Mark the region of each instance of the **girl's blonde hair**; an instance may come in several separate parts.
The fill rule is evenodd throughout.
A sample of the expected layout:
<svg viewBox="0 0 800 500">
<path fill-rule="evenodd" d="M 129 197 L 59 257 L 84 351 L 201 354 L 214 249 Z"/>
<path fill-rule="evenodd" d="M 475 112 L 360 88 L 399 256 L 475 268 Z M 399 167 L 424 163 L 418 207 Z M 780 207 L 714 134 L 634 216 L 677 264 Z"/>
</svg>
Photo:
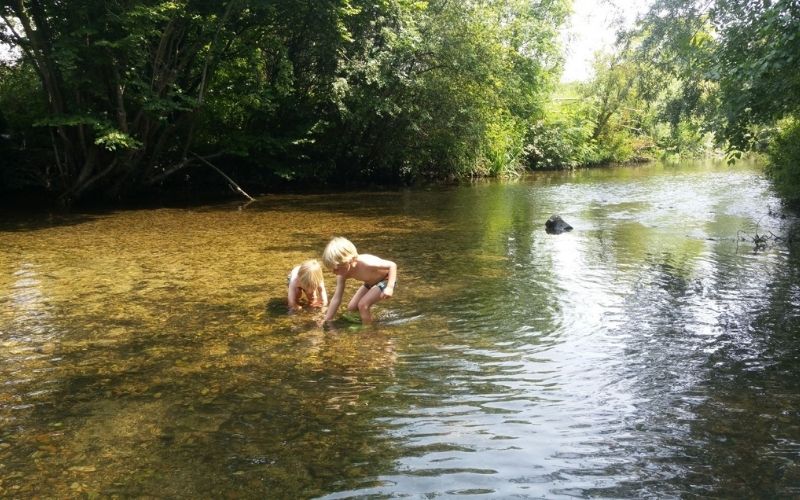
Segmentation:
<svg viewBox="0 0 800 500">
<path fill-rule="evenodd" d="M 341 237 L 334 237 L 325 248 L 322 257 L 325 267 L 332 270 L 336 265 L 351 261 L 359 256 L 355 246 L 348 239 Z"/>
<path fill-rule="evenodd" d="M 323 275 L 320 263 L 315 259 L 310 259 L 300 264 L 297 274 L 298 283 L 299 283 L 301 287 L 307 290 L 317 290 L 323 282 Z"/>
</svg>

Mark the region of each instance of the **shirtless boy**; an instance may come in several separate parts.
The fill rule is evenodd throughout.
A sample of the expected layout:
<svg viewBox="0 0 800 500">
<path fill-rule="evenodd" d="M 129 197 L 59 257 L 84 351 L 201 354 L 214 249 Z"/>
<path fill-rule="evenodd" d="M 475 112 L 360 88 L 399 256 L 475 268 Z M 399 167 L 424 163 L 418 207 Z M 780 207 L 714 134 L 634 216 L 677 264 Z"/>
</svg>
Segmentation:
<svg viewBox="0 0 800 500">
<path fill-rule="evenodd" d="M 345 288 L 346 280 L 351 278 L 363 282 L 350 301 L 348 307 L 349 311 L 359 311 L 363 325 L 373 322 L 370 307 L 380 300 L 392 297 L 396 281 L 397 267 L 395 263 L 370 254 L 358 254 L 355 246 L 347 238 L 335 237 L 329 242 L 324 251 L 322 258 L 325 267 L 331 270 L 337 277 L 336 288 L 323 321 L 330 321 L 336 313 L 340 305 Z"/>
</svg>

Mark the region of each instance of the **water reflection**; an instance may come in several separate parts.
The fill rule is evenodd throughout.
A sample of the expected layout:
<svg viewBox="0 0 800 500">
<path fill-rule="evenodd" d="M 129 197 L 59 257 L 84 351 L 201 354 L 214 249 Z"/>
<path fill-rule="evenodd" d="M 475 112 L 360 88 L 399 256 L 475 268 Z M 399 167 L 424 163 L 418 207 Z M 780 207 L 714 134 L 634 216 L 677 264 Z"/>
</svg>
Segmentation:
<svg viewBox="0 0 800 500">
<path fill-rule="evenodd" d="M 787 234 L 791 227 L 756 168 L 697 164 L 543 174 L 517 182 L 375 193 L 349 194 L 264 197 L 241 210 L 236 204 L 186 210 L 164 209 L 4 222 L 0 250 L 0 373 L 0 494 L 5 496 L 308 497 L 479 495 L 547 497 L 560 496 L 796 496 L 800 479 L 796 459 L 800 446 L 796 364 L 800 270 L 796 248 L 781 241 L 759 252 L 736 238 L 738 230 Z M 329 329 L 317 328 L 315 313 L 285 314 L 285 274 L 292 264 L 317 255 L 331 235 L 347 235 L 363 250 L 398 262 L 401 286 L 395 297 L 376 306 L 377 324 L 366 328 L 343 316 Z M 571 233 L 549 236 L 542 225 L 555 212 L 576 228 Z"/>
</svg>

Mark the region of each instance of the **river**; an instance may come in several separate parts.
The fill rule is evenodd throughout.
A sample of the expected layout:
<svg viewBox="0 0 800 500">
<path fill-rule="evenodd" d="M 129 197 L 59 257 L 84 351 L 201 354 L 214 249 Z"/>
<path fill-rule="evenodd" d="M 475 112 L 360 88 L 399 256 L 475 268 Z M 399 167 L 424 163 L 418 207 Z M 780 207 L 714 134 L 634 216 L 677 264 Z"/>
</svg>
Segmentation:
<svg viewBox="0 0 800 500">
<path fill-rule="evenodd" d="M 37 215 L 3 214 L 0 237 L 0 497 L 334 498 L 428 497 L 800 497 L 800 251 L 792 236 L 795 216 L 785 212 L 757 165 L 695 162 L 534 174 L 517 180 L 387 191 L 264 196 L 249 204 Z M 350 238 L 360 251 L 393 260 L 399 267 L 396 296 L 373 307 L 377 322 L 366 327 L 345 313 L 328 328 L 317 327 L 317 312 L 286 313 L 285 278 L 292 266 L 319 253 L 335 234 Z M 558 212 L 575 230 L 561 235 L 546 234 L 543 221 Z M 755 235 L 767 235 L 764 246 L 752 242 Z M 326 272 L 329 294 L 336 281 Z"/>
</svg>

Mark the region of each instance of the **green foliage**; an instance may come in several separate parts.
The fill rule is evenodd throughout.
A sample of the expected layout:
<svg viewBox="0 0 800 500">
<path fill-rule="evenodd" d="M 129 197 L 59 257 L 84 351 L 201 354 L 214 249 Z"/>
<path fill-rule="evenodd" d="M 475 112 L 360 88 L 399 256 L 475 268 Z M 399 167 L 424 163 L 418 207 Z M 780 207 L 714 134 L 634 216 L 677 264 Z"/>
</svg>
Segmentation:
<svg viewBox="0 0 800 500">
<path fill-rule="evenodd" d="M 29 66 L 20 67 L 0 62 L 0 108 L 5 116 L 9 130 L 22 134 L 30 134 L 32 125 L 43 116 L 46 105 L 40 95 L 38 78 L 34 70 Z"/>
<path fill-rule="evenodd" d="M 27 123 L 40 125 L 49 129 L 33 146 L 54 151 L 55 168 L 44 167 L 49 174 L 46 184 L 66 202 L 79 197 L 89 190 L 103 191 L 113 197 L 125 191 L 138 189 L 155 181 L 156 166 L 177 163 L 192 141 L 195 121 L 220 49 L 219 39 L 236 15 L 235 3 L 176 2 L 156 1 L 135 4 L 92 0 L 78 0 L 71 2 L 16 2 L 2 7 L 3 20 L 16 28 L 5 36 L 22 50 L 23 57 L 11 70 L 23 74 L 36 67 L 40 92 L 35 100 L 47 104 Z"/>
<path fill-rule="evenodd" d="M 41 104 L 37 107 L 12 96 L 11 87 L 0 87 L 0 100 L 16 100 L 6 117 L 16 130 L 39 128 L 36 147 L 55 152 L 59 160 L 48 184 L 68 202 L 92 192 L 117 197 L 133 191 L 150 189 L 191 162 L 191 151 L 214 156 L 224 168 L 258 173 L 253 178 L 291 180 L 387 180 L 393 182 L 428 177 L 513 174 L 520 166 L 529 124 L 539 119 L 560 67 L 559 30 L 568 12 L 567 0 L 466 2 L 394 0 L 334 0 L 329 2 L 232 0 L 227 2 L 151 0 L 137 3 L 91 0 L 29 2 L 25 0 L 2 6 L 3 19 L 16 28 L 0 35 L 21 49 L 24 57 L 7 71 L 30 76 L 37 67 L 39 93 L 21 93 L 23 100 Z"/>
<path fill-rule="evenodd" d="M 531 132 L 531 160 L 539 166 L 565 166 L 645 158 L 661 155 L 669 157 L 698 156 L 725 149 L 728 162 L 735 161 L 748 151 L 768 151 L 772 162 L 770 172 L 780 190 L 790 199 L 794 199 L 798 183 L 795 116 L 800 115 L 800 73 L 796 70 L 800 49 L 800 4 L 792 0 L 719 0 L 698 3 L 691 0 L 657 0 L 636 29 L 622 34 L 615 52 L 609 55 L 599 54 L 595 64 L 595 75 L 567 114 L 559 107 Z M 587 134 L 587 124 L 591 124 L 592 132 Z"/>
<path fill-rule="evenodd" d="M 37 77 L 32 68 L 20 68 L 0 63 L 0 121 L 4 122 L 0 128 L 0 191 L 11 191 L 47 185 L 47 167 L 52 158 L 52 151 L 36 146 L 47 142 L 48 134 L 44 127 L 36 127 L 32 125 L 43 116 L 46 105 L 37 91 L 38 87 Z"/>
<path fill-rule="evenodd" d="M 797 70 L 800 56 L 800 4 L 792 0 L 749 2 L 742 0 L 728 0 L 717 2 L 710 14 L 719 31 L 721 42 L 716 53 L 717 62 L 714 68 L 718 76 L 722 98 L 721 112 L 726 119 L 722 131 L 725 137 L 736 147 L 743 149 L 753 148 L 757 144 L 752 130 L 754 126 L 769 124 L 800 110 L 800 74 Z"/>
<path fill-rule="evenodd" d="M 644 40 L 636 55 L 641 60 L 651 61 L 678 82 L 664 103 L 662 114 L 673 126 L 673 131 L 664 143 L 668 149 L 684 152 L 703 141 L 708 142 L 708 132 L 713 133 L 717 144 L 728 150 L 727 161 L 734 161 L 748 151 L 768 151 L 773 163 L 771 171 L 779 189 L 790 199 L 795 199 L 798 171 L 791 162 L 798 157 L 791 138 L 796 138 L 795 118 L 800 115 L 800 74 L 797 70 L 800 51 L 800 4 L 795 0 L 722 0 L 700 3 L 689 0 L 658 0 L 641 25 L 638 34 Z M 776 123 L 780 123 L 778 134 L 772 143 Z"/>
<path fill-rule="evenodd" d="M 437 1 L 433 2 L 386 3 L 378 21 L 366 25 L 354 18 L 355 43 L 347 48 L 336 85 L 335 104 L 340 113 L 319 129 L 318 143 L 323 147 L 331 145 L 324 156 L 333 157 L 349 177 L 406 178 L 476 175 L 503 175 L 512 173 L 519 167 L 526 122 L 539 112 L 558 70 L 556 38 L 557 28 L 566 13 L 562 2 L 551 2 L 546 9 L 533 9 L 528 2 L 486 2 L 478 4 Z M 364 6 L 361 15 L 371 14 L 370 8 Z"/>
<path fill-rule="evenodd" d="M 536 167 L 566 167 L 646 160 L 654 157 L 662 150 L 671 146 L 669 139 L 675 138 L 682 123 L 680 119 L 674 123 L 666 123 L 661 111 L 668 100 L 669 80 L 658 68 L 634 57 L 634 52 L 623 48 L 615 54 L 600 53 L 596 56 L 594 78 L 585 84 L 562 89 L 548 110 L 544 119 L 531 128 L 529 135 L 529 161 Z"/>
<path fill-rule="evenodd" d="M 107 128 L 101 127 L 95 139 L 95 144 L 100 146 L 109 151 L 115 151 L 125 149 L 135 149 L 141 147 L 141 143 L 129 135 L 113 128 Z"/>
<path fill-rule="evenodd" d="M 602 163 L 603 159 L 599 153 L 596 141 L 592 139 L 593 124 L 578 106 L 566 104 L 556 111 L 550 110 L 544 119 L 531 125 L 528 132 L 527 146 L 528 160 L 530 164 L 536 168 L 571 168 Z"/>
<path fill-rule="evenodd" d="M 767 172 L 774 181 L 780 193 L 791 203 L 796 206 L 800 205 L 800 120 L 794 117 L 789 117 L 778 124 L 778 133 L 768 150 L 769 164 Z"/>
</svg>

